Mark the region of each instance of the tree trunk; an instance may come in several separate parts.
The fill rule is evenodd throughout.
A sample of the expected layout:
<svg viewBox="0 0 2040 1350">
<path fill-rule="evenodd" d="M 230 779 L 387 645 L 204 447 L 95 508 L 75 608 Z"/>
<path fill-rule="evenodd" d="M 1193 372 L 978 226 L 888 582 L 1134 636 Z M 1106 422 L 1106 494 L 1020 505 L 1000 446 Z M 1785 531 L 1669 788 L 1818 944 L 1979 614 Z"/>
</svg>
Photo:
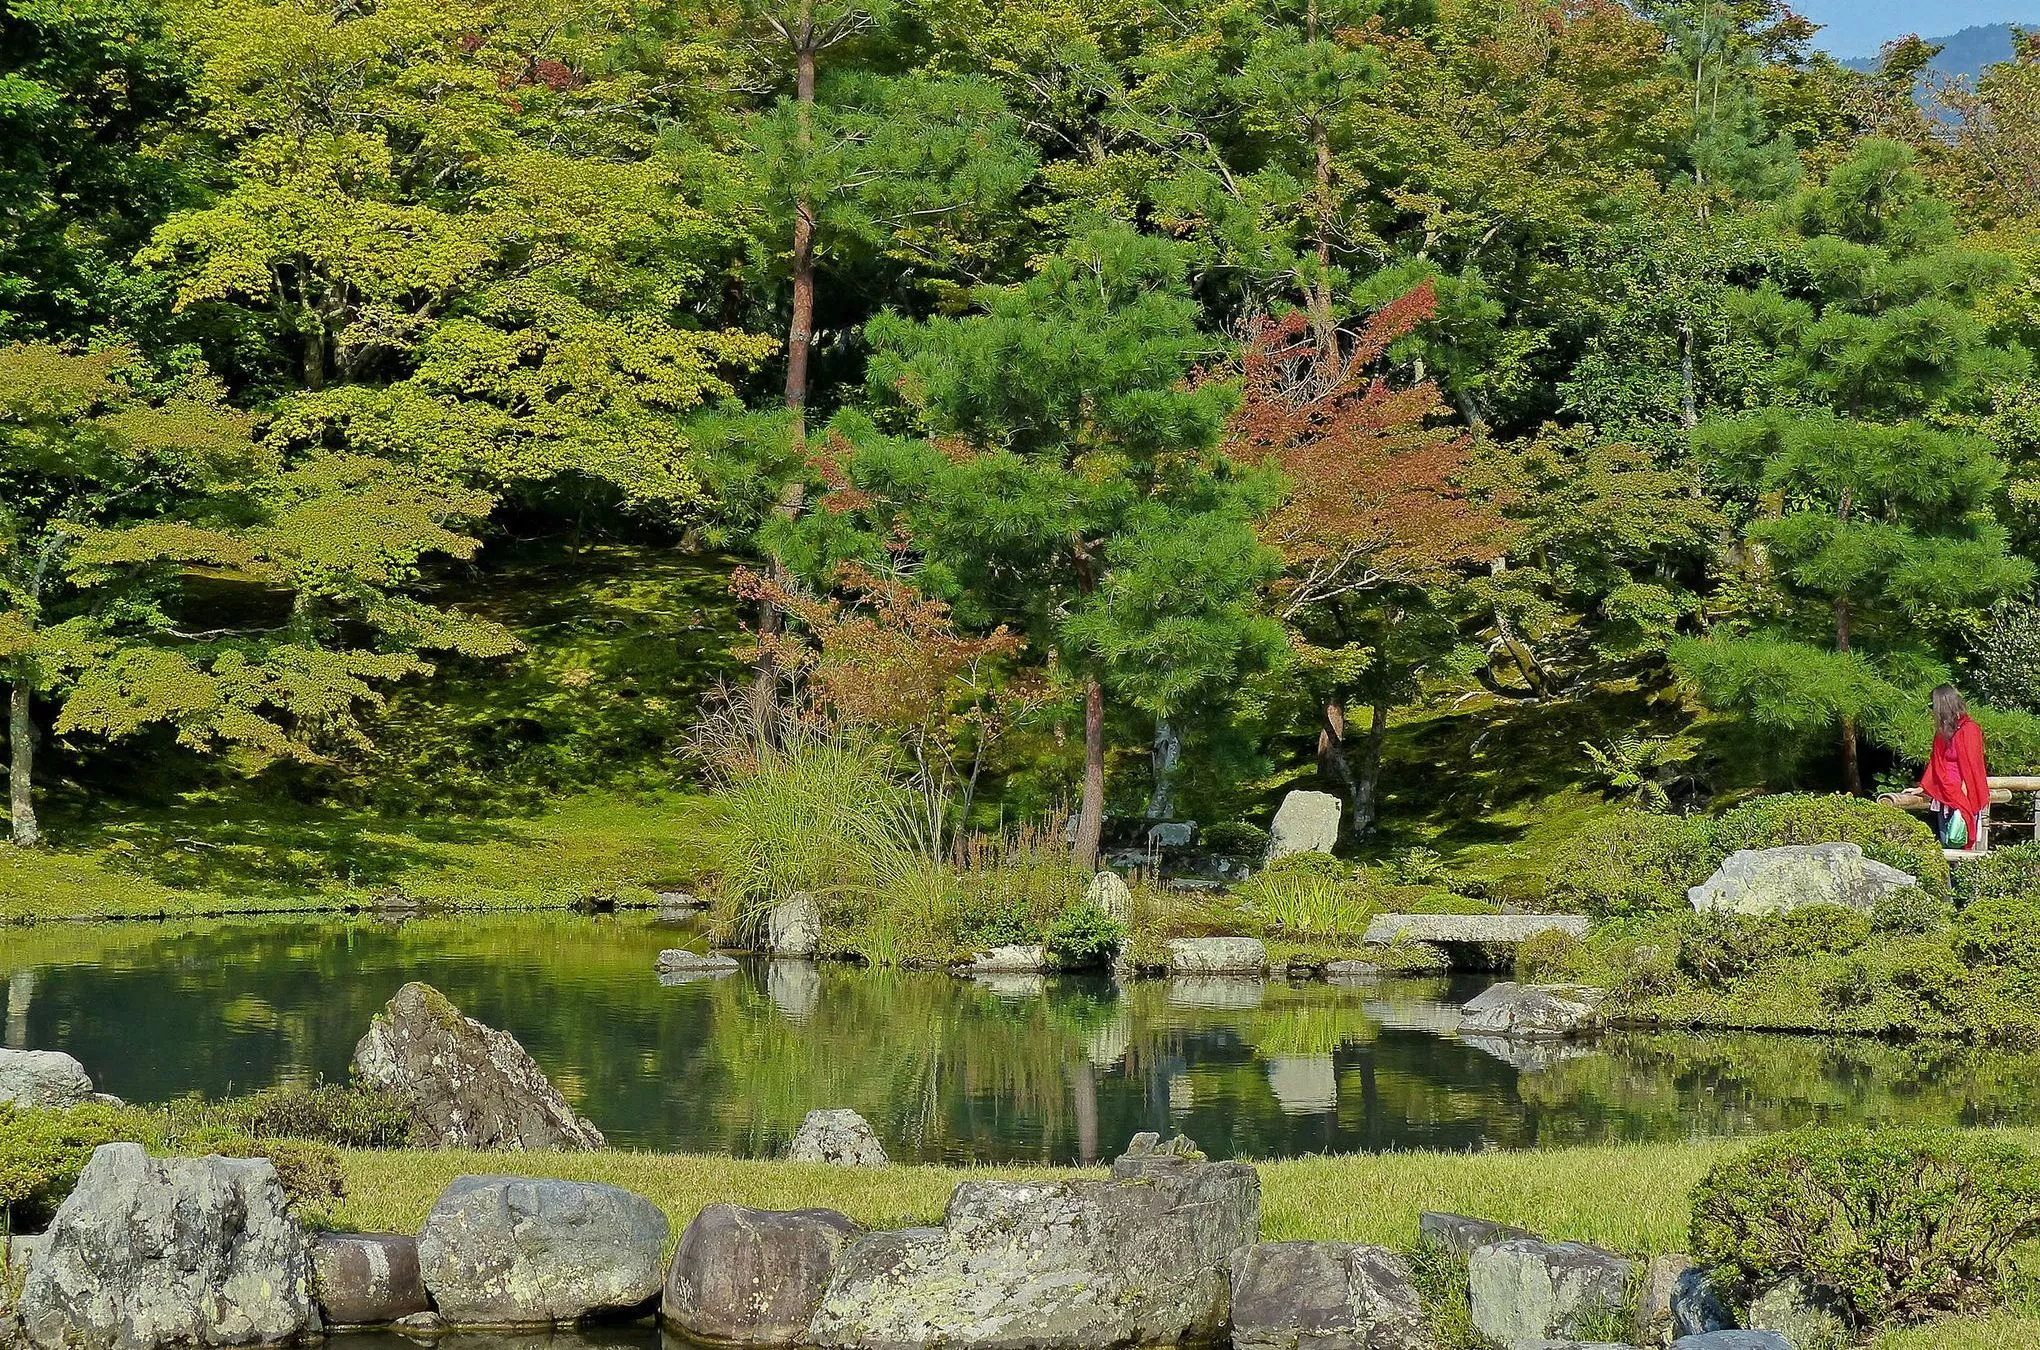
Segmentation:
<svg viewBox="0 0 2040 1350">
<path fill-rule="evenodd" d="M 1086 681 L 1085 728 L 1085 764 L 1083 788 L 1076 835 L 1074 858 L 1077 866 L 1087 871 L 1096 870 L 1099 856 L 1103 819 L 1104 771 L 1104 697 L 1101 683 L 1094 676 Z"/>
<path fill-rule="evenodd" d="M 20 847 L 36 846 L 41 840 L 39 825 L 34 811 L 32 790 L 33 759 L 37 734 L 32 718 L 30 682 L 24 673 L 17 673 L 11 685 L 9 719 L 10 779 L 10 804 L 12 839 Z"/>
<path fill-rule="evenodd" d="M 1362 747 L 1357 784 L 1353 793 L 1353 829 L 1355 838 L 1363 841 L 1371 837 L 1378 823 L 1380 770 L 1389 724 L 1390 709 L 1386 704 L 1372 704 L 1370 724 Z"/>
<path fill-rule="evenodd" d="M 1096 1070 L 1089 1060 L 1080 1058 L 1070 1070 L 1078 1158 L 1080 1163 L 1087 1166 L 1097 1161 L 1099 1154 L 1099 1127 Z"/>
<path fill-rule="evenodd" d="M 1317 750 L 1317 762 L 1320 775 L 1339 786 L 1350 800 L 1355 790 L 1355 779 L 1344 749 L 1347 722 L 1343 701 L 1333 696 L 1321 705 L 1321 718 Z"/>
<path fill-rule="evenodd" d="M 307 326 L 302 335 L 304 374 L 307 389 L 314 392 L 322 391 L 326 385 L 324 323 L 316 311 L 307 309 Z"/>
<path fill-rule="evenodd" d="M 1332 160 L 1328 132 L 1320 125 L 1313 130 L 1315 158 L 1316 230 L 1315 250 L 1317 273 L 1309 294 L 1309 319 L 1325 370 L 1327 385 L 1336 379 L 1336 363 L 1340 354 L 1334 317 L 1332 284 L 1329 275 L 1331 265 L 1332 191 Z"/>
<path fill-rule="evenodd" d="M 1841 742 L 1844 791 L 1853 796 L 1862 796 L 1862 780 L 1857 726 L 1853 717 L 1844 715 L 1841 726 Z M 1847 597 L 1837 601 L 1835 615 L 1837 653 L 1849 654 L 1851 615 Z"/>
<path fill-rule="evenodd" d="M 1690 433 L 1699 425 L 1697 398 L 1696 355 L 1695 348 L 1696 338 L 1693 324 L 1689 321 L 1682 325 L 1681 336 L 1682 399 L 1681 408 L 1682 427 Z"/>
<path fill-rule="evenodd" d="M 1171 819 L 1174 813 L 1174 788 L 1181 757 L 1182 739 L 1165 716 L 1157 719 L 1151 754 L 1153 785 L 1146 815 L 1152 821 L 1164 821 Z"/>
</svg>

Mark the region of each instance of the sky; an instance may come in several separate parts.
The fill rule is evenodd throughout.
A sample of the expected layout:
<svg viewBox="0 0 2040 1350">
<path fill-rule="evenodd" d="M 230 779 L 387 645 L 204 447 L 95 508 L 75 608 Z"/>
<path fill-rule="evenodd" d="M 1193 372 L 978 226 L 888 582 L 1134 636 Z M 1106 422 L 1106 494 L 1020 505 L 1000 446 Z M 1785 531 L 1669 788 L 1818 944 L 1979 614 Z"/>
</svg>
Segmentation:
<svg viewBox="0 0 2040 1350">
<path fill-rule="evenodd" d="M 1816 45 L 1842 59 L 1876 54 L 1884 41 L 1913 32 L 1928 37 L 1947 36 L 1969 26 L 2010 22 L 2040 25 L 2040 0 L 1797 0 L 1791 7 L 1824 26 Z"/>
</svg>

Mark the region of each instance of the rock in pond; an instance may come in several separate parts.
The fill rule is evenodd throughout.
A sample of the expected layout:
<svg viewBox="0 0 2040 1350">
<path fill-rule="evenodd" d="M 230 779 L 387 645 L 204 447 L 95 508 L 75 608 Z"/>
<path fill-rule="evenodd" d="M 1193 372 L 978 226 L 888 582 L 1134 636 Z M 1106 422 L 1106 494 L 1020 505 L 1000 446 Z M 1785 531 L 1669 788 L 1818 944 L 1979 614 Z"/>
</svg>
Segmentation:
<svg viewBox="0 0 2040 1350">
<path fill-rule="evenodd" d="M 1580 1243 L 1515 1238 L 1479 1247 L 1468 1257 L 1472 1320 L 1477 1332 L 1503 1345 L 1576 1335 L 1585 1316 L 1623 1305 L 1635 1264 L 1612 1253 Z"/>
<path fill-rule="evenodd" d="M 819 1347 L 972 1350 L 1104 1350 L 1109 1347 L 1215 1342 L 1227 1333 L 1231 1257 L 1259 1237 L 1259 1179 L 1252 1166 L 1151 1155 L 1124 1160 L 1130 1180 L 1028 1183 L 966 1180 L 954 1190 L 942 1228 L 865 1235 L 846 1249 L 810 1329 L 810 1341 Z"/>
<path fill-rule="evenodd" d="M 730 957 L 717 953 L 700 953 L 685 949 L 664 949 L 658 955 L 656 965 L 660 973 L 688 972 L 708 974 L 732 973 L 739 969 L 737 961 Z"/>
<path fill-rule="evenodd" d="M 492 1328 L 539 1328 L 646 1307 L 659 1295 L 664 1271 L 661 1258 L 670 1227 L 664 1214 L 646 1198 L 611 1185 L 499 1176 L 465 1176 L 447 1185 L 428 1214 L 417 1248 L 423 1280 L 441 1317 L 450 1325 Z"/>
<path fill-rule="evenodd" d="M 1324 976 L 1333 982 L 1366 980 L 1379 977 L 1384 973 L 1381 966 L 1368 960 L 1342 959 L 1328 962 L 1324 968 Z"/>
<path fill-rule="evenodd" d="M 330 1326 L 369 1326 L 383 1324 L 428 1311 L 430 1304 L 421 1273 L 416 1239 L 406 1234 L 323 1233 L 314 1239 L 312 1249 L 315 1297 L 324 1322 Z"/>
<path fill-rule="evenodd" d="M 1120 923 L 1129 922 L 1132 911 L 1132 896 L 1128 885 L 1117 872 L 1107 869 L 1095 873 L 1087 886 L 1086 901 L 1108 917 Z"/>
<path fill-rule="evenodd" d="M 1398 1255 L 1383 1248 L 1336 1242 L 1260 1243 L 1235 1253 L 1231 1264 L 1232 1350 L 1428 1350 L 1430 1342 L 1423 1312 L 1408 1264 Z"/>
<path fill-rule="evenodd" d="M 828 1164 L 843 1167 L 885 1167 L 889 1160 L 871 1125 L 856 1111 L 847 1108 L 809 1111 L 790 1143 L 786 1161 Z"/>
<path fill-rule="evenodd" d="M 1688 890 L 1689 900 L 1696 912 L 1728 912 L 1749 915 L 1775 915 L 1813 904 L 1836 904 L 1869 914 L 1882 899 L 1917 884 L 1916 877 L 1865 856 L 1860 846 L 1848 842 L 1739 851 L 1730 855 L 1708 880 Z"/>
<path fill-rule="evenodd" d="M 464 1016 L 441 992 L 415 981 L 399 990 L 356 1047 L 352 1065 L 362 1084 L 394 1093 L 410 1107 L 416 1144 L 426 1147 L 493 1149 L 598 1149 L 606 1142 L 593 1124 L 578 1116 L 512 1036 Z"/>
<path fill-rule="evenodd" d="M 1037 974 L 1047 971 L 1049 964 L 1046 948 L 1039 944 L 999 946 L 978 954 L 959 968 L 963 973 L 974 975 L 991 975 Z"/>
<path fill-rule="evenodd" d="M 70 1055 L 61 1052 L 0 1049 L 0 1103 L 10 1103 L 26 1108 L 67 1108 L 95 1099 L 95 1090 L 92 1081 L 79 1061 Z"/>
<path fill-rule="evenodd" d="M 822 935 L 822 914 L 818 901 L 808 892 L 796 892 L 774 907 L 767 917 L 765 944 L 767 953 L 778 958 L 813 959 L 820 954 Z"/>
<path fill-rule="evenodd" d="M 1266 860 L 1272 862 L 1298 853 L 1311 852 L 1332 853 L 1337 845 L 1342 813 L 1340 798 L 1322 792 L 1295 790 L 1286 794 L 1272 822 Z"/>
<path fill-rule="evenodd" d="M 1721 1330 L 1683 1337 L 1671 1343 L 1670 1350 L 1795 1350 L 1795 1345 L 1777 1332 L 1742 1330 Z"/>
<path fill-rule="evenodd" d="M 1606 996 L 1605 990 L 1585 986 L 1529 985 L 1507 982 L 1496 984 L 1463 1006 L 1458 1030 L 1464 1035 L 1559 1039 L 1597 1030 L 1599 1026 L 1599 1008 Z"/>
<path fill-rule="evenodd" d="M 204 1347 L 278 1344 L 296 1337 L 315 1322 L 309 1241 L 286 1208 L 286 1197 L 270 1162 L 260 1159 L 151 1159 L 138 1143 L 100 1145 L 52 1222 L 47 1250 L 34 1262 L 20 1295 L 18 1311 L 27 1342 L 44 1350 L 144 1350 L 164 1346 Z"/>
<path fill-rule="evenodd" d="M 692 1340 L 721 1347 L 791 1347 L 803 1341 L 845 1245 L 864 1231 L 842 1214 L 822 1208 L 775 1213 L 725 1203 L 706 1206 L 684 1231 L 669 1269 L 660 1308 L 664 1320 Z"/>
<path fill-rule="evenodd" d="M 1268 964 L 1267 948 L 1261 940 L 1247 937 L 1206 937 L 1169 940 L 1168 969 L 1174 975 L 1260 975 L 1266 971 Z"/>
<path fill-rule="evenodd" d="M 1425 1211 L 1419 1215 L 1419 1234 L 1424 1241 L 1465 1256 L 1480 1247 L 1515 1238 L 1537 1239 L 1538 1235 L 1527 1230 L 1484 1219 L 1446 1213 Z"/>
</svg>

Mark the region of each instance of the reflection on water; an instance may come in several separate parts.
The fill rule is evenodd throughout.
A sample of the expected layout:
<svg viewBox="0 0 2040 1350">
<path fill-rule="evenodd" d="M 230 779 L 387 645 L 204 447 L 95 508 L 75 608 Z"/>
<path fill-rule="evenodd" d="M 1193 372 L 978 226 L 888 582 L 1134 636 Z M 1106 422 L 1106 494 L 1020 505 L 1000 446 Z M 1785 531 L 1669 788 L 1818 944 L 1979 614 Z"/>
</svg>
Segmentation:
<svg viewBox="0 0 2040 1350">
<path fill-rule="evenodd" d="M 1440 978 L 1309 984 L 1194 978 L 1117 986 L 1107 979 L 977 978 L 760 961 L 727 975 L 662 984 L 653 967 L 657 951 L 690 939 L 649 917 L 520 916 L 40 927 L 0 930 L 6 1044 L 75 1053 L 106 1090 L 140 1102 L 342 1076 L 372 1014 L 408 979 L 429 980 L 473 1016 L 510 1031 L 616 1145 L 763 1156 L 779 1151 L 809 1108 L 850 1105 L 873 1121 L 894 1158 L 929 1161 L 1088 1161 L 1140 1129 L 1185 1130 L 1217 1155 L 1270 1157 L 1363 1149 L 1517 1147 L 1754 1131 L 1819 1120 L 2030 1121 L 2040 1100 L 2040 1058 L 1973 1049 L 1745 1035 L 1631 1034 L 1587 1046 L 1535 1047 L 1456 1036 L 1457 1009 L 1483 982 Z"/>
</svg>

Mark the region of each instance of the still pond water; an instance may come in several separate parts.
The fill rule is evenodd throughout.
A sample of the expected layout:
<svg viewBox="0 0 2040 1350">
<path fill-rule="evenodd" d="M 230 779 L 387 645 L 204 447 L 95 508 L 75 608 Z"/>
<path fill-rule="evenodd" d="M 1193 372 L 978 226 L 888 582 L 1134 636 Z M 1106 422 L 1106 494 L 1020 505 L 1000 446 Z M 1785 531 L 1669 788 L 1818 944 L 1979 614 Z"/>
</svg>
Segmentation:
<svg viewBox="0 0 2040 1350">
<path fill-rule="evenodd" d="M 427 980 L 474 1017 L 513 1032 L 565 1094 L 619 1146 L 771 1156 L 814 1106 L 853 1106 L 872 1121 L 898 1161 L 1082 1161 L 1109 1155 L 1138 1129 L 1184 1130 L 1217 1156 L 1274 1157 L 1359 1150 L 1509 1148 L 1761 1131 L 1814 1121 L 2031 1122 L 2040 1103 L 2040 1056 L 1805 1038 L 1634 1033 L 1534 1059 L 1456 1036 L 1456 1009 L 1482 980 L 1385 980 L 1346 984 L 1157 979 L 1119 987 L 1104 979 L 968 981 L 940 975 L 760 961 L 726 977 L 663 985 L 652 967 L 659 948 L 700 942 L 648 916 L 523 916 L 44 926 L 0 930 L 6 1045 L 75 1054 L 105 1090 L 141 1103 L 345 1077 L 352 1049 L 373 1015 L 406 980 Z"/>
</svg>

